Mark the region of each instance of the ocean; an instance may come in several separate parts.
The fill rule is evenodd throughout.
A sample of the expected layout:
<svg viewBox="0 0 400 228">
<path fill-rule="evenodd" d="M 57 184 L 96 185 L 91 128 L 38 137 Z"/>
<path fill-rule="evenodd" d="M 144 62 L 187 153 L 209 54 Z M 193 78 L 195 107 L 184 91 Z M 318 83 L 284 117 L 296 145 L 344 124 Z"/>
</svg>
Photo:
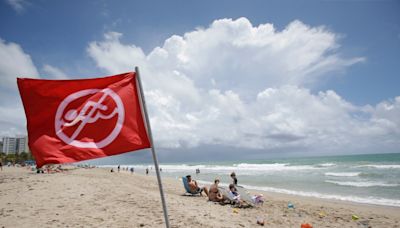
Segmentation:
<svg viewBox="0 0 400 228">
<path fill-rule="evenodd" d="M 182 164 L 172 163 L 159 164 L 162 169 L 161 175 L 178 179 L 183 176 L 190 174 L 195 179 L 204 184 L 211 184 L 217 176 L 221 181 L 221 185 L 227 185 L 231 182 L 230 173 L 235 172 L 238 179 L 238 184 L 255 191 L 259 190 L 328 199 L 342 200 L 360 203 L 400 207 L 400 153 L 395 154 L 378 154 L 322 157 L 294 158 L 244 161 L 186 163 Z M 132 164 L 130 165 L 121 165 L 122 168 L 129 167 L 134 167 L 136 172 L 143 173 L 146 168 L 150 168 L 150 175 L 155 175 L 153 164 Z M 199 174 L 195 174 L 197 169 L 201 170 Z M 102 167 L 117 167 L 114 165 Z"/>
</svg>

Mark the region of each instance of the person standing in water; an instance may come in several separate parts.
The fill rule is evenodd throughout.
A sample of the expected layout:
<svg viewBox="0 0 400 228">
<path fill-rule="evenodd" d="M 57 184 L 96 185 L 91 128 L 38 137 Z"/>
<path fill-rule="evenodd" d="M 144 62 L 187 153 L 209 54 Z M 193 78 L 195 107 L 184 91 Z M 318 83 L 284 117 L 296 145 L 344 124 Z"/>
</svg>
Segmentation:
<svg viewBox="0 0 400 228">
<path fill-rule="evenodd" d="M 237 186 L 238 180 L 237 180 L 235 172 L 232 172 L 230 175 L 230 176 L 233 180 L 233 184 L 236 186 Z"/>
</svg>

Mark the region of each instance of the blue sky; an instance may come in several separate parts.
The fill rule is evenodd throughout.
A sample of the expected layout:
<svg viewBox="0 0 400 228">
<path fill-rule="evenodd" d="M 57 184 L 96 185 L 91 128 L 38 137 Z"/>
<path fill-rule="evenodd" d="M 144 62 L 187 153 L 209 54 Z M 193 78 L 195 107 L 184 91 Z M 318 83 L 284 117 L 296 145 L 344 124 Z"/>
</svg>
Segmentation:
<svg viewBox="0 0 400 228">
<path fill-rule="evenodd" d="M 400 2 L 387 0 L 323 1 L 98 1 L 49 1 L 1 0 L 0 5 L 0 37 L 4 50 L 14 51 L 15 55 L 27 63 L 26 70 L 21 70 L 22 66 L 0 65 L 0 76 L 11 82 L 20 73 L 27 77 L 56 78 L 76 78 L 110 74 L 130 70 L 126 61 L 117 62 L 124 53 L 132 59 L 132 70 L 136 64 L 144 68 L 144 82 L 151 100 L 155 103 L 150 108 L 152 116 L 160 146 L 167 149 L 195 148 L 212 145 L 229 147 L 238 140 L 254 134 L 259 140 L 241 142 L 237 147 L 265 151 L 318 151 L 333 144 L 328 153 L 343 153 L 347 147 L 352 153 L 377 152 L 377 148 L 383 148 L 382 152 L 399 152 L 400 107 L 400 58 Z M 23 132 L 24 118 L 10 117 L 5 114 L 20 111 L 18 94 L 12 86 L 3 86 L 1 105 L 5 116 L 1 122 L 2 134 L 14 134 Z M 151 79 L 146 80 L 146 74 L 167 79 L 172 83 L 188 82 L 186 91 L 172 86 L 154 85 Z M 213 134 L 213 128 L 201 127 L 205 124 L 214 126 L 219 123 L 216 133 L 235 132 L 225 138 Z M 242 104 L 244 111 L 239 109 L 229 114 L 223 113 L 225 105 L 229 107 Z M 298 111 L 299 103 L 311 108 L 296 116 L 289 115 Z M 288 59 L 279 61 L 268 54 L 284 45 L 285 49 L 276 55 L 277 59 Z M 219 40 L 227 35 L 247 37 L 245 41 L 232 37 L 232 41 Z M 311 62 L 303 62 L 304 56 L 314 51 Z M 323 116 L 317 121 L 307 118 L 310 113 Z M 252 40 L 251 29 L 259 31 L 258 37 Z M 352 140 L 366 142 L 365 147 L 353 144 Z M 213 107 L 203 101 L 208 99 L 216 99 Z M 258 127 L 253 133 L 243 129 L 251 128 L 253 123 Z M 214 63 L 220 66 L 211 66 L 210 74 L 206 73 L 208 64 Z M 206 62 L 222 52 L 225 57 L 216 57 L 214 62 Z M 268 25 L 272 30 L 261 30 L 260 25 Z M 241 34 L 240 28 L 250 29 L 248 34 Z M 296 96 L 299 100 L 295 102 L 285 96 Z M 8 51 L 4 51 L 0 58 L 7 59 Z M 231 77 L 236 71 L 244 77 Z M 212 119 L 214 111 L 222 114 Z M 259 45 L 270 38 L 272 43 Z M 269 104 L 262 103 L 260 99 L 268 99 Z M 208 39 L 195 32 L 202 31 Z M 195 98 L 204 93 L 209 97 Z M 279 104 L 287 104 L 285 109 L 280 108 Z M 377 144 L 370 139 L 381 140 Z M 207 121 L 200 116 L 210 117 Z M 349 136 L 345 133 L 354 130 Z M 175 54 L 178 61 L 171 57 Z M 24 59 L 28 55 L 31 61 Z"/>
</svg>

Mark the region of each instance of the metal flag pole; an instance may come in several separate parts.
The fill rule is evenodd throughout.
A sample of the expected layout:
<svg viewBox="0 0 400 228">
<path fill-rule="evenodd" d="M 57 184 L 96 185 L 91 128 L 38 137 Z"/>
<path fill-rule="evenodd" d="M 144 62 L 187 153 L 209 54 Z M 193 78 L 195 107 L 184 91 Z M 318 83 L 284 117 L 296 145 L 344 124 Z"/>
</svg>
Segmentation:
<svg viewBox="0 0 400 228">
<path fill-rule="evenodd" d="M 166 227 L 169 228 L 169 220 L 167 210 L 166 203 L 163 190 L 158 162 L 154 147 L 152 133 L 150 123 L 146 106 L 145 99 L 142 86 L 138 67 L 135 67 L 136 77 L 136 78 L 138 82 L 140 98 L 141 99 L 142 107 L 143 112 L 144 112 L 147 130 L 151 146 L 151 149 L 154 163 L 157 176 L 158 183 L 161 197 L 164 215 L 165 220 L 166 224 Z"/>
</svg>

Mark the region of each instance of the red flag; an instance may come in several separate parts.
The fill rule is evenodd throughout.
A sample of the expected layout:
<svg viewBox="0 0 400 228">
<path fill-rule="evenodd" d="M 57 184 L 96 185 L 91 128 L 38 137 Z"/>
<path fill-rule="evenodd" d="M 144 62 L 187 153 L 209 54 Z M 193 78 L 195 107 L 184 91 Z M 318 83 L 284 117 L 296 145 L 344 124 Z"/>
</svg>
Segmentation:
<svg viewBox="0 0 400 228">
<path fill-rule="evenodd" d="M 45 80 L 18 78 L 17 81 L 27 120 L 29 146 L 35 158 L 38 167 L 48 164 L 68 163 L 118 154 L 151 147 L 144 123 L 136 85 L 135 72 L 101 78 L 76 80 Z"/>
</svg>

